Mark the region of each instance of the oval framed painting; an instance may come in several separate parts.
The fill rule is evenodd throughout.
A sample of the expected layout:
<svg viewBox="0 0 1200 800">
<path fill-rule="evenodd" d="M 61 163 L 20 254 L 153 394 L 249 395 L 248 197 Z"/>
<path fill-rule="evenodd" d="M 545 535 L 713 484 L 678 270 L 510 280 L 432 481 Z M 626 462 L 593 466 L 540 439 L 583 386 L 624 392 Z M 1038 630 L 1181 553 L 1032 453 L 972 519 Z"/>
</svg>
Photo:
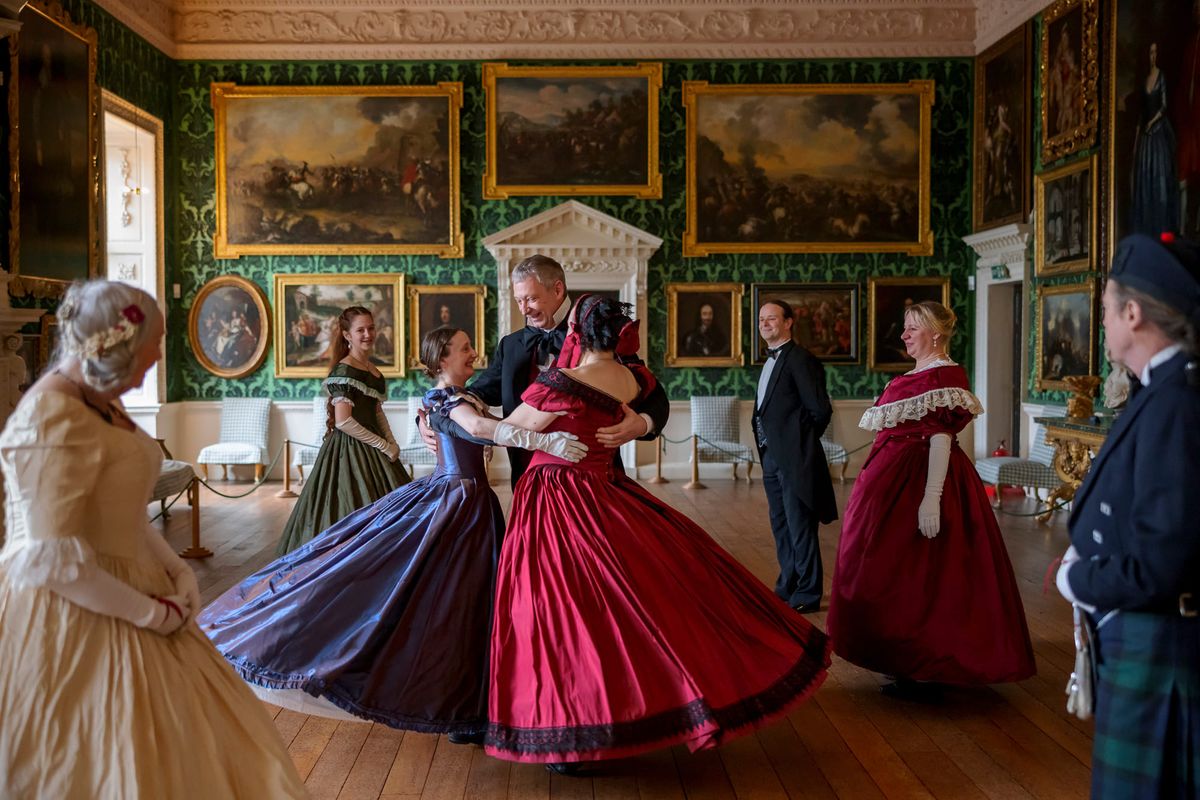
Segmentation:
<svg viewBox="0 0 1200 800">
<path fill-rule="evenodd" d="M 270 321 L 265 294 L 259 286 L 240 276 L 226 275 L 212 279 L 200 289 L 192 305 L 189 315 L 188 332 L 190 345 L 197 360 L 203 367 L 217 376 L 228 378 L 244 377 L 259 368 L 265 358 L 270 335 Z"/>
</svg>

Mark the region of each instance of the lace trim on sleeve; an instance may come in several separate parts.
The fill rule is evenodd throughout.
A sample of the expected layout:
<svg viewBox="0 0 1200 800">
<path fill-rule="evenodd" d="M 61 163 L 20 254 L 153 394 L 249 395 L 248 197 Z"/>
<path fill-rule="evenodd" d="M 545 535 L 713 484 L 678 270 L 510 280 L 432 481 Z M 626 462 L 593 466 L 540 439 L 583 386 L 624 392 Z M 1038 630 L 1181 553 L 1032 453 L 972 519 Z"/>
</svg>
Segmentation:
<svg viewBox="0 0 1200 800">
<path fill-rule="evenodd" d="M 344 396 L 335 396 L 330 398 L 330 404 L 334 406 L 341 404 L 346 404 L 352 407 L 354 406 L 354 402 L 350 397 Z"/>
<path fill-rule="evenodd" d="M 0 565 L 13 585 L 24 587 L 36 587 L 43 586 L 50 582 L 69 583 L 77 579 L 85 568 L 94 560 L 94 552 L 88 543 L 79 537 L 70 536 L 46 540 L 27 539 L 11 543 L 0 556 Z"/>
<path fill-rule="evenodd" d="M 380 402 L 385 402 L 386 398 L 383 393 L 352 377 L 335 375 L 331 375 L 324 380 L 324 385 L 327 387 L 332 385 L 349 386 L 364 395 Z"/>
<path fill-rule="evenodd" d="M 860 420 L 859 427 L 866 430 L 877 431 L 895 427 L 904 422 L 919 420 L 932 411 L 939 408 L 963 408 L 975 416 L 983 414 L 983 407 L 977 398 L 968 390 L 957 387 L 932 389 L 920 395 L 867 409 Z"/>
</svg>

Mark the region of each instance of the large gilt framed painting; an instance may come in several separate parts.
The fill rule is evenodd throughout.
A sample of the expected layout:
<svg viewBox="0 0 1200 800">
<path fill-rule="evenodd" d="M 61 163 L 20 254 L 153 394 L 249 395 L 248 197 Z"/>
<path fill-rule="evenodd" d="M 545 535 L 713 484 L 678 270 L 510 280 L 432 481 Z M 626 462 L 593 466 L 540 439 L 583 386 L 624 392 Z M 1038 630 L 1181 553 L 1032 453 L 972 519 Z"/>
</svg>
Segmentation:
<svg viewBox="0 0 1200 800">
<path fill-rule="evenodd" d="M 398 273 L 382 274 L 275 274 L 274 279 L 275 376 L 282 378 L 324 378 L 328 374 L 334 338 L 339 335 L 338 318 L 348 306 L 362 306 L 372 313 L 376 329 L 376 338 L 371 360 L 385 377 L 403 377 L 407 368 L 403 337 L 405 330 L 405 275 Z"/>
<path fill-rule="evenodd" d="M 935 83 L 923 79 L 902 84 L 720 85 L 691 81 L 682 83 L 687 124 L 687 201 L 683 256 L 704 256 L 716 253 L 818 252 L 893 252 L 928 256 L 934 251 L 930 222 L 930 123 Z"/>
<path fill-rule="evenodd" d="M 9 80 L 10 154 L 10 270 L 16 277 L 9 286 L 12 293 L 59 296 L 70 283 L 99 273 L 101 261 L 102 201 L 100 159 L 100 92 L 96 85 L 97 37 L 95 30 L 73 22 L 61 5 L 30 2 L 19 12 L 20 30 L 10 39 L 11 73 Z"/>
<path fill-rule="evenodd" d="M 934 301 L 950 307 L 949 277 L 870 277 L 868 281 L 868 316 L 870 329 L 868 336 L 868 369 L 889 372 L 903 372 L 915 367 L 915 360 L 910 357 L 902 340 L 906 312 L 909 306 L 919 302 Z"/>
<path fill-rule="evenodd" d="M 1032 58 L 1030 27 L 1028 22 L 977 56 L 975 75 L 973 206 L 973 227 L 976 232 L 1026 220 L 1029 209 L 1029 151 L 1031 106 Z"/>
<path fill-rule="evenodd" d="M 215 82 L 211 88 L 216 140 L 216 230 L 214 245 L 216 258 L 280 254 L 422 254 L 462 258 L 464 245 L 460 222 L 459 119 L 462 102 L 462 83 L 441 83 L 435 86 L 244 86 Z"/>
<path fill-rule="evenodd" d="M 1041 121 L 1041 156 L 1044 164 L 1089 147 L 1094 143 L 1098 120 L 1097 90 L 1099 71 L 1097 54 L 1098 32 L 1098 0 L 1056 0 L 1043 14 L 1043 32 L 1040 51 Z"/>
<path fill-rule="evenodd" d="M 1110 259 L 1120 238 L 1135 232 L 1157 237 L 1167 230 L 1194 239 L 1200 237 L 1200 7 L 1189 0 L 1115 0 L 1109 5 L 1106 85 L 1108 90 L 1106 120 L 1110 162 L 1107 170 L 1108 248 Z"/>
<path fill-rule="evenodd" d="M 1084 282 L 1039 287 L 1037 291 L 1037 342 L 1035 353 L 1037 363 L 1036 378 L 1038 390 L 1071 390 L 1065 379 L 1071 376 L 1085 376 L 1094 374 L 1096 343 L 1095 309 L 1096 305 L 1096 281 L 1088 280 Z"/>
<path fill-rule="evenodd" d="M 500 199 L 518 195 L 630 195 L 644 199 L 662 198 L 658 140 L 658 100 L 662 79 L 661 63 L 643 63 L 632 66 L 517 66 L 501 63 L 483 64 L 483 83 L 486 93 L 486 138 L 487 160 L 483 183 L 483 198 Z"/>
</svg>

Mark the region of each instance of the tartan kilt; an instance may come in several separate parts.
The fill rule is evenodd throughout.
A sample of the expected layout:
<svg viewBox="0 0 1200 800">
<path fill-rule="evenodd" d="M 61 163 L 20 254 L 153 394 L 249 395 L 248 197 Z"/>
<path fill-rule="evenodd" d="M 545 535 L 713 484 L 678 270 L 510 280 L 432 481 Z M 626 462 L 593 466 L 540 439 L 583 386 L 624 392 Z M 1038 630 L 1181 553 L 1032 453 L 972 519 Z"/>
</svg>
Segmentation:
<svg viewBox="0 0 1200 800">
<path fill-rule="evenodd" d="M 1192 799 L 1200 797 L 1200 618 L 1122 611 L 1108 620 L 1098 631 L 1098 671 L 1091 793 L 1092 800 L 1108 800 L 1114 798 Z"/>
</svg>

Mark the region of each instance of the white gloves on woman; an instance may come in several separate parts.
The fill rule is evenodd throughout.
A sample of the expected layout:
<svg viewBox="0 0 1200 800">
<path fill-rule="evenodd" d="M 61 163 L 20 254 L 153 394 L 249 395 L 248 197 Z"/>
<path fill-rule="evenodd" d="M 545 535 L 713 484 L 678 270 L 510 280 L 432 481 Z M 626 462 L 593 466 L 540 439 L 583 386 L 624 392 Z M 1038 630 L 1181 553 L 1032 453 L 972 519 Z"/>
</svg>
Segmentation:
<svg viewBox="0 0 1200 800">
<path fill-rule="evenodd" d="M 366 444 L 379 450 L 391 461 L 395 461 L 399 453 L 398 445 L 393 441 L 373 433 L 358 422 L 352 417 L 347 417 L 346 419 L 336 423 L 336 427 L 344 433 Z"/>
<path fill-rule="evenodd" d="M 45 586 L 72 603 L 95 613 L 122 619 L 138 627 L 145 628 L 166 636 L 177 630 L 185 623 L 189 612 L 188 599 L 180 593 L 159 600 L 137 590 L 96 565 L 92 564 L 83 568 L 73 580 L 67 581 L 50 579 Z"/>
<path fill-rule="evenodd" d="M 186 600 L 186 607 L 183 607 L 185 619 L 189 619 L 201 611 L 201 602 L 197 579 L 192 569 L 170 546 L 162 535 L 152 525 L 146 524 L 145 530 L 147 546 L 164 568 L 173 581 L 176 595 L 180 595 Z"/>
<path fill-rule="evenodd" d="M 930 438 L 927 480 L 924 495 L 918 510 L 918 526 L 921 533 L 926 537 L 931 539 L 937 536 L 940 530 L 941 510 L 941 497 L 949 461 L 951 446 L 951 440 L 949 434 L 939 433 Z"/>
<path fill-rule="evenodd" d="M 577 436 L 563 431 L 548 433 L 536 432 L 516 427 L 506 422 L 500 421 L 497 425 L 492 439 L 496 444 L 530 450 L 540 450 L 558 458 L 574 463 L 580 462 L 588 450 L 587 445 L 579 441 Z"/>
</svg>

